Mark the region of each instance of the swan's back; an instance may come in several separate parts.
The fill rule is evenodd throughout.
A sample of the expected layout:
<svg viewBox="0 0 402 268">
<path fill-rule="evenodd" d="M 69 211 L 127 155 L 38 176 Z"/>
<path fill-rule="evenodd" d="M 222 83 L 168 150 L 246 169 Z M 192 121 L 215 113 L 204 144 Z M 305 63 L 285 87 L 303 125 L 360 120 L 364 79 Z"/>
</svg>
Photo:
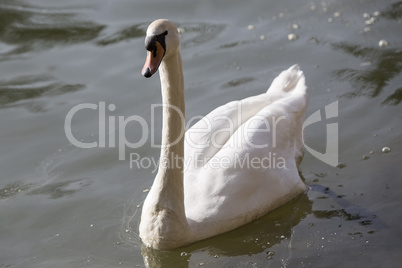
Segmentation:
<svg viewBox="0 0 402 268">
<path fill-rule="evenodd" d="M 306 88 L 304 76 L 298 65 L 294 65 L 276 77 L 267 92 L 262 94 L 226 104 L 217 108 L 202 119 L 186 132 L 185 153 L 186 167 L 184 171 L 184 186 L 186 214 L 190 224 L 197 234 L 207 237 L 236 228 L 286 203 L 306 189 L 298 173 L 298 167 L 303 155 L 302 136 L 302 127 L 307 102 L 306 97 Z"/>
</svg>

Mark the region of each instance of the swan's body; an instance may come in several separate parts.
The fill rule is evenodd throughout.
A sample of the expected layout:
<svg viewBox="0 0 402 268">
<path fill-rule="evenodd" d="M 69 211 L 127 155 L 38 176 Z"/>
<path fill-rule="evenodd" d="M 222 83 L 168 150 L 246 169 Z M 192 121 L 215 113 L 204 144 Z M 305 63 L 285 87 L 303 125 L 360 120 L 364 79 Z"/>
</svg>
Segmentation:
<svg viewBox="0 0 402 268">
<path fill-rule="evenodd" d="M 302 139 L 302 126 L 306 105 L 306 89 L 304 75 L 296 65 L 282 72 L 273 82 L 267 93 L 232 102 L 217 108 L 198 122 L 184 134 L 184 87 L 179 39 L 176 27 L 168 20 L 156 20 L 148 27 L 146 42 L 148 57 L 142 72 L 144 76 L 149 77 L 159 68 L 162 88 L 163 112 L 163 122 L 161 159 L 157 175 L 143 206 L 140 227 L 140 236 L 143 242 L 147 246 L 159 249 L 171 249 L 229 231 L 249 222 L 284 204 L 303 192 L 306 188 L 298 173 L 298 166 L 303 156 Z"/>
</svg>

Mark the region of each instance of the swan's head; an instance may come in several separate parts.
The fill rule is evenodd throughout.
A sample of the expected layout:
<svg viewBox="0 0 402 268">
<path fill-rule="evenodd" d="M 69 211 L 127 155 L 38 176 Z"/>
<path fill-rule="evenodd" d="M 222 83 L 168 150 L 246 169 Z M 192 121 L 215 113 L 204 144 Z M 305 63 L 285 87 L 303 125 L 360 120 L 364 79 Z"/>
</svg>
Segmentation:
<svg viewBox="0 0 402 268">
<path fill-rule="evenodd" d="M 173 23 L 168 20 L 160 19 L 156 20 L 149 25 L 146 34 L 145 43 L 145 47 L 147 50 L 147 56 L 145 64 L 142 70 L 142 75 L 148 78 L 152 76 L 158 69 L 159 66 L 163 59 L 175 54 L 180 50 L 180 45 L 179 36 L 177 28 Z"/>
</svg>

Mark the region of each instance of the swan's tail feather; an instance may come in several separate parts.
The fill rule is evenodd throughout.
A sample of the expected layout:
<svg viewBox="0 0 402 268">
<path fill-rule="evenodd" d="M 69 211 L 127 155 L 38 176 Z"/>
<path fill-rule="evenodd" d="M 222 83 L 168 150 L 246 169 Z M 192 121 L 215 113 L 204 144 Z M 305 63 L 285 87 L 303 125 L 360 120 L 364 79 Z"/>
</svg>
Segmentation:
<svg viewBox="0 0 402 268">
<path fill-rule="evenodd" d="M 302 126 L 304 121 L 307 102 L 307 89 L 304 75 L 297 64 L 292 66 L 288 69 L 281 72 L 278 77 L 275 78 L 267 92 L 270 97 L 270 99 L 278 104 L 283 105 L 284 109 L 288 114 L 290 116 L 295 116 L 294 120 L 296 121 L 295 132 L 295 159 L 298 170 L 300 170 L 300 163 L 303 157 L 304 152 L 302 134 Z"/>
<path fill-rule="evenodd" d="M 304 94 L 306 93 L 305 78 L 303 73 L 300 69 L 299 65 L 295 64 L 286 70 L 282 71 L 281 74 L 276 77 L 269 88 L 267 92 L 268 93 L 278 94 L 283 95 L 287 95 L 290 93 L 299 93 Z"/>
</svg>

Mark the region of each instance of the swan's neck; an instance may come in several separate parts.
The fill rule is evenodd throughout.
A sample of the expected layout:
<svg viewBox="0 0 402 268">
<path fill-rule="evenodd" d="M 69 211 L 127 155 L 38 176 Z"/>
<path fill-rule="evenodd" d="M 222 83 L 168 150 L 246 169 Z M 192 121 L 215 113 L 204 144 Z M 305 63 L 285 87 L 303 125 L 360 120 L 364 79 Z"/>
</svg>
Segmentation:
<svg viewBox="0 0 402 268">
<path fill-rule="evenodd" d="M 176 55 L 164 60 L 159 68 L 160 74 L 163 109 L 162 142 L 159 171 L 158 173 L 164 174 L 163 176 L 176 182 L 182 184 L 183 180 L 183 168 L 184 146 L 185 103 L 184 96 L 184 83 L 182 67 L 182 62 L 180 54 Z"/>
<path fill-rule="evenodd" d="M 146 245 L 156 248 L 173 248 L 180 244 L 183 244 L 183 239 L 189 239 L 189 226 L 186 218 L 184 204 L 183 174 L 184 142 L 184 114 L 185 110 L 184 97 L 184 82 L 182 68 L 182 61 L 179 53 L 164 60 L 159 68 L 162 91 L 163 113 L 162 138 L 162 144 L 158 174 L 155 179 L 151 189 L 144 203 L 140 227 L 140 234 L 141 238 Z"/>
</svg>

